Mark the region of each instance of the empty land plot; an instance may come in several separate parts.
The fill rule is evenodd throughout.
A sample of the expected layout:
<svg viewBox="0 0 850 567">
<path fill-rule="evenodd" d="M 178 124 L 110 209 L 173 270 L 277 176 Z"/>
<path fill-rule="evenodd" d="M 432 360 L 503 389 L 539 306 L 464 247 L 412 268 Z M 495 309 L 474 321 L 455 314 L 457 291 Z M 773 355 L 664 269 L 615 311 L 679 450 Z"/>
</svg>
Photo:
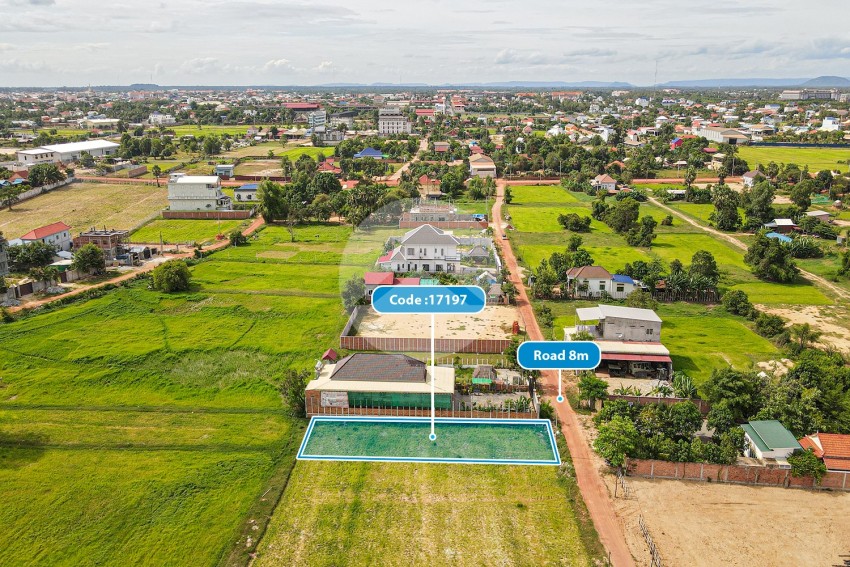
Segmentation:
<svg viewBox="0 0 850 567">
<path fill-rule="evenodd" d="M 218 234 L 227 234 L 237 228 L 247 224 L 244 220 L 225 220 L 221 221 L 213 220 L 187 219 L 166 219 L 158 218 L 144 225 L 130 235 L 130 241 L 144 243 L 159 243 L 161 238 L 164 243 L 169 244 L 179 243 L 184 244 L 196 243 L 201 244 L 213 241 Z"/>
<path fill-rule="evenodd" d="M 167 205 L 167 188 L 137 184 L 74 183 L 13 205 L 13 210 L 3 209 L 0 213 L 0 230 L 9 238 L 16 238 L 34 228 L 61 221 L 71 226 L 73 234 L 93 226 L 101 228 L 132 229 L 158 213 Z"/>
<path fill-rule="evenodd" d="M 740 146 L 738 150 L 738 155 L 747 162 L 751 169 L 755 169 L 760 164 L 767 166 L 771 161 L 778 164 L 785 163 L 785 164 L 794 163 L 801 167 L 807 165 L 811 171 L 818 171 L 822 169 L 838 170 L 842 172 L 848 172 L 847 160 L 850 160 L 850 149 L 834 148 L 804 148 L 782 147 Z"/>
<path fill-rule="evenodd" d="M 598 545 L 582 534 L 581 519 L 573 498 L 575 487 L 559 475 L 557 467 L 311 462 L 299 461 L 258 551 L 257 567 L 278 565 L 311 566 L 350 565 L 506 565 L 592 565 L 599 556 Z"/>
<path fill-rule="evenodd" d="M 251 160 L 240 163 L 235 169 L 235 174 L 238 175 L 282 176 L 281 160 Z"/>
<path fill-rule="evenodd" d="M 435 320 L 435 338 L 455 339 L 459 338 L 478 339 L 510 339 L 513 321 L 522 321 L 519 312 L 515 307 L 489 305 L 480 314 L 460 315 L 436 315 Z M 385 314 L 379 315 L 370 308 L 357 327 L 358 335 L 375 337 L 430 338 L 430 319 L 428 315 Z"/>
<path fill-rule="evenodd" d="M 838 493 L 768 487 L 757 487 L 710 483 L 629 478 L 632 497 L 628 500 L 617 499 L 618 507 L 628 504 L 624 514 L 634 518 L 640 511 L 666 565 L 712 566 L 719 565 L 734 566 L 769 565 L 779 567 L 794 567 L 802 565 L 840 565 L 850 549 L 850 534 L 845 521 L 850 511 L 850 493 Z M 632 539 L 643 541 L 635 519 Z M 782 542 L 782 545 L 757 545 L 757 542 Z"/>
</svg>

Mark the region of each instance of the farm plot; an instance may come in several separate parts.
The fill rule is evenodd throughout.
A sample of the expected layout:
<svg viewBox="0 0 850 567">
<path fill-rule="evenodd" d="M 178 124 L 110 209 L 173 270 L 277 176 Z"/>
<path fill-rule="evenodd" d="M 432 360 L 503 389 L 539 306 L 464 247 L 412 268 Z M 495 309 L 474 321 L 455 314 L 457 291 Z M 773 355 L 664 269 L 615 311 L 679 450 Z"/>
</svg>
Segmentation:
<svg viewBox="0 0 850 567">
<path fill-rule="evenodd" d="M 772 161 L 778 164 L 784 164 L 794 163 L 801 167 L 808 165 L 810 171 L 816 172 L 822 169 L 838 170 L 842 172 L 848 172 L 847 160 L 850 160 L 850 149 L 834 148 L 805 148 L 781 147 L 740 146 L 738 150 L 738 155 L 747 162 L 751 169 L 755 169 L 759 164 L 766 165 Z"/>
<path fill-rule="evenodd" d="M 167 206 L 167 188 L 137 184 L 74 183 L 13 205 L 12 212 L 5 208 L 0 213 L 0 229 L 9 239 L 15 238 L 35 228 L 60 221 L 72 226 L 72 234 L 94 226 L 121 229 L 132 229 L 150 219 Z"/>
<path fill-rule="evenodd" d="M 165 244 L 204 244 L 214 241 L 218 234 L 228 235 L 234 229 L 247 225 L 247 221 L 237 220 L 224 220 L 166 219 L 158 218 L 141 227 L 130 235 L 130 241 L 144 243 L 159 243 L 161 238 Z"/>
</svg>

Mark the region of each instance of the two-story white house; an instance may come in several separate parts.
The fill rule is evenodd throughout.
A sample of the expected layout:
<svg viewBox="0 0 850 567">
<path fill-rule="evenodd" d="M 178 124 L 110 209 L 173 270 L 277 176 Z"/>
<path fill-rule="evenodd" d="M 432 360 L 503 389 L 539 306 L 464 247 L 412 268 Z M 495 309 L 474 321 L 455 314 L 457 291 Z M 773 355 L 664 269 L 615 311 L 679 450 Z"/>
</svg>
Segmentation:
<svg viewBox="0 0 850 567">
<path fill-rule="evenodd" d="M 601 189 L 607 192 L 611 192 L 616 191 L 617 187 L 617 181 L 609 175 L 605 174 L 602 174 L 597 176 L 591 181 L 591 185 L 597 190 Z"/>
<path fill-rule="evenodd" d="M 175 175 L 170 178 L 168 185 L 168 198 L 170 211 L 202 211 L 231 210 L 231 198 L 222 192 L 220 178 L 216 176 L 201 176 Z"/>
<path fill-rule="evenodd" d="M 24 244 L 28 244 L 36 242 L 42 242 L 56 247 L 57 251 L 70 251 L 72 247 L 71 227 L 63 222 L 58 222 L 37 228 L 21 236 L 19 240 Z"/>
<path fill-rule="evenodd" d="M 397 272 L 447 272 L 452 273 L 460 271 L 461 257 L 457 249 L 460 241 L 452 235 L 430 225 L 426 224 L 407 232 L 390 252 L 380 258 L 377 263 L 382 269 Z"/>
</svg>

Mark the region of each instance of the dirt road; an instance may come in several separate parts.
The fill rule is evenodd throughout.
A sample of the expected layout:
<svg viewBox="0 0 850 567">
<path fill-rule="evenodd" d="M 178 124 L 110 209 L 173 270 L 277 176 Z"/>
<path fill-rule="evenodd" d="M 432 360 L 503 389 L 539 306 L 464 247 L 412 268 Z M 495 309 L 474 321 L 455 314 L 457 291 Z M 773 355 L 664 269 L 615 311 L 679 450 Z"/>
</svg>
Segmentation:
<svg viewBox="0 0 850 567">
<path fill-rule="evenodd" d="M 91 290 L 100 288 L 110 284 L 117 284 L 134 278 L 139 275 L 152 271 L 160 263 L 148 262 L 138 269 L 130 271 L 111 279 L 100 282 L 94 285 L 77 288 L 67 292 L 8 308 L 9 312 L 14 312 L 33 309 L 58 300 L 79 295 Z M 257 231 L 264 223 L 263 217 L 257 217 L 251 224 L 242 231 L 243 235 L 248 236 Z M 223 240 L 201 249 L 206 253 L 221 249 L 229 245 L 229 240 Z M 193 257 L 194 251 L 184 253 L 165 256 L 167 260 Z"/>
<path fill-rule="evenodd" d="M 558 403 L 553 399 L 562 427 L 562 431 L 568 446 L 574 465 L 577 482 L 601 542 L 609 553 L 613 566 L 634 566 L 635 562 L 626 544 L 621 527 L 606 487 L 599 476 L 587 442 L 579 425 L 576 415 L 568 402 Z M 501 244 L 503 257 L 511 274 L 510 278 L 518 290 L 517 305 L 526 324 L 526 330 L 531 340 L 545 340 L 538 325 L 524 286 L 519 275 L 519 268 L 509 240 L 502 240 L 503 231 L 501 224 L 502 215 L 501 210 L 506 182 L 502 180 L 497 180 L 497 195 L 492 210 L 493 227 L 497 242 Z M 554 398 L 553 393 L 557 392 L 557 372 L 543 372 L 542 383 L 546 394 Z"/>
<path fill-rule="evenodd" d="M 716 237 L 724 240 L 730 243 L 734 246 L 746 252 L 748 248 L 747 245 L 732 235 L 707 226 L 702 225 L 690 217 L 662 203 L 652 196 L 648 200 L 660 208 L 688 223 Z M 850 293 L 830 282 L 826 279 L 810 272 L 800 269 L 801 275 L 807 279 L 829 290 L 839 298 L 846 300 L 850 300 Z"/>
</svg>

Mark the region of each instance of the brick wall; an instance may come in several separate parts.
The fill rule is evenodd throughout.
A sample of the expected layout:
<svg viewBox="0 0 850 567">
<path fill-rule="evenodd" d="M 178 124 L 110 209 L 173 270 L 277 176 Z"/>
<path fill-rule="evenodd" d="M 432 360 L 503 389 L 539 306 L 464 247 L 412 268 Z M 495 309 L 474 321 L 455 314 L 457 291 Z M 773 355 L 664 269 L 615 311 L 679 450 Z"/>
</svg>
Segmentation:
<svg viewBox="0 0 850 567">
<path fill-rule="evenodd" d="M 178 211 L 162 210 L 162 217 L 165 219 L 184 219 L 207 220 L 241 220 L 250 218 L 252 211 L 244 210 L 222 211 Z"/>
<path fill-rule="evenodd" d="M 340 348 L 349 350 L 368 351 L 411 352 L 431 352 L 431 339 L 421 338 L 380 337 L 348 336 L 342 335 L 340 339 Z M 501 353 L 512 344 L 510 340 L 490 339 L 435 339 L 435 352 L 450 353 Z"/>
<path fill-rule="evenodd" d="M 485 221 L 409 221 L 401 220 L 399 223 L 399 228 L 406 228 L 404 229 L 415 228 L 427 224 L 442 229 L 485 229 L 490 225 Z"/>
<path fill-rule="evenodd" d="M 628 458 L 625 466 L 628 475 L 647 478 L 688 480 L 711 481 L 726 483 L 799 488 L 845 490 L 850 492 L 850 473 L 840 472 L 828 472 L 823 478 L 820 485 L 815 485 L 812 477 L 793 477 L 789 469 L 770 468 L 759 466 L 721 465 L 701 463 L 684 463 L 655 460 L 634 459 Z"/>
</svg>

